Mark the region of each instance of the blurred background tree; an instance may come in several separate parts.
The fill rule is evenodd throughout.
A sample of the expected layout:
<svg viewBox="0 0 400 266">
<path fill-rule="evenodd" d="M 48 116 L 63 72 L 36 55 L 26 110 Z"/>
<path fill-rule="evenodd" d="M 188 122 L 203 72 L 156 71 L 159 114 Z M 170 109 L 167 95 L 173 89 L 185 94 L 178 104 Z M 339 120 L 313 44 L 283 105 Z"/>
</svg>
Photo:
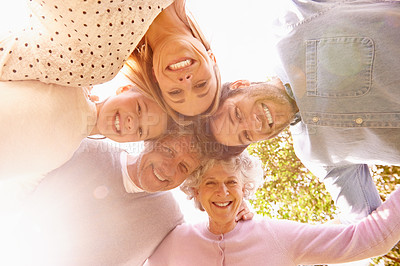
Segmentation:
<svg viewBox="0 0 400 266">
<path fill-rule="evenodd" d="M 322 183 L 304 166 L 296 156 L 293 148 L 291 135 L 288 128 L 279 135 L 273 139 L 252 144 L 248 148 L 249 153 L 257 156 L 263 161 L 265 183 L 256 193 L 255 199 L 249 200 L 255 211 L 259 214 L 272 218 L 287 219 L 307 223 L 322 223 L 333 219 L 337 213 L 334 203 L 332 199 Z M 400 167 L 388 166 L 371 166 L 372 174 L 383 202 L 390 193 L 400 186 Z M 395 248 L 384 257 L 377 257 L 372 260 L 372 265 L 390 265 L 388 266 L 400 265 L 400 241 Z"/>
</svg>

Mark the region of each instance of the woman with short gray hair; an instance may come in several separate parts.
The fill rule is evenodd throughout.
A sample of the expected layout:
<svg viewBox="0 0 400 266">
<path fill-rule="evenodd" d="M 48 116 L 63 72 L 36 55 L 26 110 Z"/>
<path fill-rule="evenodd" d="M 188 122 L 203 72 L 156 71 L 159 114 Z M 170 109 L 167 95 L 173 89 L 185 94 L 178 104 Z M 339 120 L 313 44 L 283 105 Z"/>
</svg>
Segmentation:
<svg viewBox="0 0 400 266">
<path fill-rule="evenodd" d="M 208 213 L 208 221 L 194 225 L 190 224 L 183 224 L 176 227 L 163 241 L 148 261 L 148 265 L 189 265 L 194 266 L 199 265 L 254 265 L 293 266 L 301 264 L 321 264 L 342 263 L 369 258 L 387 253 L 400 239 L 400 189 L 394 192 L 390 198 L 373 213 L 363 220 L 356 224 L 348 225 L 327 224 L 315 225 L 283 220 L 276 220 L 259 217 L 245 221 L 239 221 L 235 218 L 239 212 L 243 198 L 250 196 L 254 191 L 258 184 L 257 180 L 261 179 L 261 166 L 251 159 L 247 152 L 226 161 L 218 160 L 208 162 L 197 174 L 186 181 L 182 188 L 189 196 L 193 198 L 199 207 Z"/>
</svg>

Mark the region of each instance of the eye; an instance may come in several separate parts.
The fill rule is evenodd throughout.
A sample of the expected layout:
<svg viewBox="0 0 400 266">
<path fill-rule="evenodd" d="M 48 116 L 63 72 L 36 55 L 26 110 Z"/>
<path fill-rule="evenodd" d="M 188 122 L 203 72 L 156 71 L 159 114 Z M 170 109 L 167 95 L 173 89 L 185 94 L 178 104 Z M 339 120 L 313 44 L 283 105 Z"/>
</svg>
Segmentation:
<svg viewBox="0 0 400 266">
<path fill-rule="evenodd" d="M 231 180 L 227 182 L 229 183 L 227 184 L 234 185 L 238 184 L 239 183 L 235 180 Z"/>
<path fill-rule="evenodd" d="M 246 140 L 247 140 L 251 142 L 252 140 L 250 136 L 250 135 L 246 129 L 243 134 Z"/>
<path fill-rule="evenodd" d="M 166 156 L 172 157 L 173 155 L 173 150 L 166 146 L 162 146 L 162 151 L 168 155 Z"/>
<path fill-rule="evenodd" d="M 184 174 L 188 174 L 189 172 L 189 168 L 187 167 L 185 163 L 181 163 L 179 164 L 181 169 L 181 170 Z"/>
<path fill-rule="evenodd" d="M 207 82 L 208 81 L 204 81 L 202 82 L 201 82 L 195 85 L 194 87 L 197 88 L 202 88 L 206 86 Z"/>
<path fill-rule="evenodd" d="M 239 108 L 237 107 L 235 107 L 235 116 L 240 122 L 242 118 L 241 116 L 241 112 Z"/>
<path fill-rule="evenodd" d="M 183 91 L 180 89 L 174 89 L 176 90 L 172 90 L 168 92 L 169 95 L 174 96 L 179 94 Z"/>
<path fill-rule="evenodd" d="M 140 116 L 141 114 L 142 109 L 140 104 L 138 102 L 137 105 L 137 115 Z"/>
<path fill-rule="evenodd" d="M 215 182 L 213 181 L 206 181 L 205 184 L 206 186 L 210 186 L 215 185 Z"/>
</svg>

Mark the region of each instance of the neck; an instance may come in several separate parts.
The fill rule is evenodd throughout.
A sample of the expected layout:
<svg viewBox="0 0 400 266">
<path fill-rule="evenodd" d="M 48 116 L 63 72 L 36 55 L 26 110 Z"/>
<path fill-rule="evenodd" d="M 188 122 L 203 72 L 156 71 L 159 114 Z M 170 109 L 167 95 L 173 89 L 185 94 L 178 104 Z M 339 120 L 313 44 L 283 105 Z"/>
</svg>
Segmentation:
<svg viewBox="0 0 400 266">
<path fill-rule="evenodd" d="M 231 231 L 236 227 L 237 223 L 235 220 L 235 219 L 229 221 L 225 223 L 221 223 L 214 221 L 211 220 L 211 218 L 209 218 L 209 231 L 212 233 L 217 235 L 221 234 L 225 234 Z"/>
<path fill-rule="evenodd" d="M 138 188 L 143 189 L 140 184 L 138 178 L 138 167 L 140 164 L 141 159 L 142 157 L 141 155 L 135 156 L 128 154 L 127 159 L 127 168 L 128 174 L 130 178 L 133 182 Z"/>
<path fill-rule="evenodd" d="M 184 34 L 184 35 L 189 34 L 191 35 L 191 32 L 187 25 L 183 22 L 182 17 L 182 11 L 178 10 L 177 9 L 176 5 L 172 4 L 159 14 L 153 22 L 146 33 L 147 40 L 150 46 L 153 50 L 158 47 L 158 43 L 162 42 L 165 38 L 171 35 L 175 35 L 173 36 Z"/>
<path fill-rule="evenodd" d="M 98 128 L 97 125 L 97 121 L 99 116 L 99 112 L 104 102 L 99 102 L 101 103 L 95 103 L 96 109 L 96 118 L 94 122 L 93 121 L 94 125 L 92 130 L 89 134 L 89 136 L 100 134 L 101 134 L 101 133 Z"/>
</svg>

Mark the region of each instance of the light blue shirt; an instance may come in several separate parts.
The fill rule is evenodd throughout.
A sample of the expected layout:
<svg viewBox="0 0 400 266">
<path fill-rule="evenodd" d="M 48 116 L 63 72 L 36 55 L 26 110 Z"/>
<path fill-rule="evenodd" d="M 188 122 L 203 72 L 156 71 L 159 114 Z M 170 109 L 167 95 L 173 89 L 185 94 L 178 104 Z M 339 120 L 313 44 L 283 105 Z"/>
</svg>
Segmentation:
<svg viewBox="0 0 400 266">
<path fill-rule="evenodd" d="M 313 173 L 331 185 L 328 189 L 337 203 L 341 197 L 351 197 L 357 184 L 347 184 L 349 191 L 335 183 L 338 179 L 350 179 L 356 176 L 364 180 L 359 186 L 363 189 L 368 186 L 374 186 L 369 173 L 363 164 L 375 164 L 400 165 L 400 7 L 400 1 L 327 1 L 323 2 L 294 0 L 279 21 L 284 30 L 277 46 L 283 68 L 282 81 L 290 83 L 296 101 L 299 108 L 302 121 L 291 128 L 296 154 Z M 368 212 L 374 209 L 379 202 L 377 192 L 372 196 L 364 196 L 376 199 L 366 205 Z M 348 198 L 344 201 L 351 207 L 359 204 Z"/>
</svg>

